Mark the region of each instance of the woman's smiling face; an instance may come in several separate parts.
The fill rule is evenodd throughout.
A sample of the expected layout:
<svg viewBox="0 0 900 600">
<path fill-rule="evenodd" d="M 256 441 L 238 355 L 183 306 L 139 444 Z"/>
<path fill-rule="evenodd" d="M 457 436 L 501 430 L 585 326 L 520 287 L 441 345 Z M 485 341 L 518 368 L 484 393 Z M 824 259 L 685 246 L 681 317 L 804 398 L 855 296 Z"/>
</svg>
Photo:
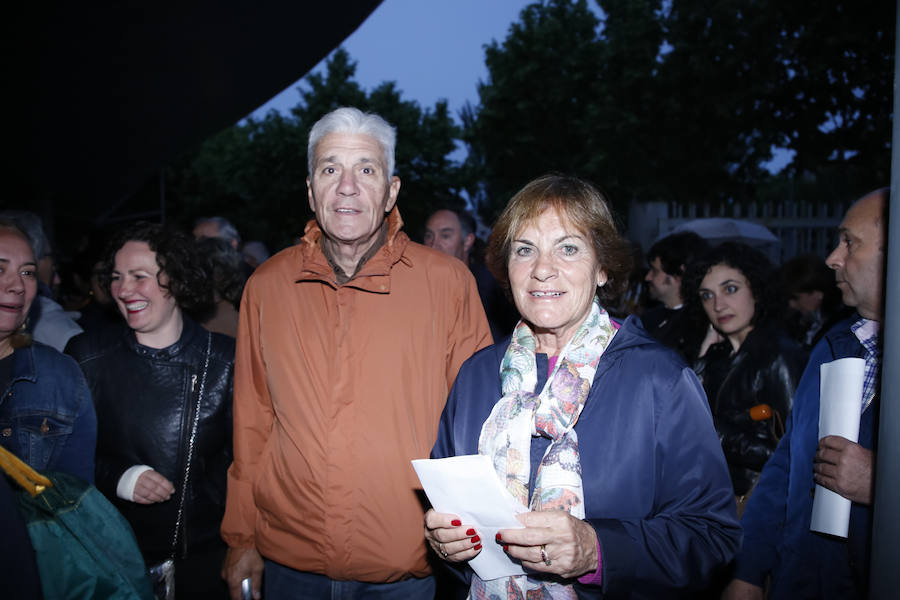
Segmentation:
<svg viewBox="0 0 900 600">
<path fill-rule="evenodd" d="M 25 321 L 30 307 L 37 293 L 36 262 L 30 244 L 23 234 L 11 228 L 0 227 L 0 340 L 4 340 L 17 331 Z"/>
<path fill-rule="evenodd" d="M 144 241 L 129 241 L 122 246 L 115 255 L 110 291 L 120 311 L 125 318 L 130 328 L 136 332 L 141 343 L 143 338 L 178 329 L 181 323 L 181 312 L 174 297 L 160 284 L 160 280 L 165 284 L 165 274 L 159 274 L 160 268 L 156 261 L 156 254 Z"/>
<path fill-rule="evenodd" d="M 539 347 L 545 339 L 551 347 L 542 350 L 552 352 L 552 346 L 562 349 L 574 335 L 590 312 L 597 286 L 605 282 L 606 276 L 600 266 L 589 236 L 577 230 L 568 219 L 560 216 L 556 210 L 548 209 L 521 229 L 513 239 L 508 264 L 509 281 L 515 304 L 524 320 L 530 324 L 538 339 Z"/>
</svg>

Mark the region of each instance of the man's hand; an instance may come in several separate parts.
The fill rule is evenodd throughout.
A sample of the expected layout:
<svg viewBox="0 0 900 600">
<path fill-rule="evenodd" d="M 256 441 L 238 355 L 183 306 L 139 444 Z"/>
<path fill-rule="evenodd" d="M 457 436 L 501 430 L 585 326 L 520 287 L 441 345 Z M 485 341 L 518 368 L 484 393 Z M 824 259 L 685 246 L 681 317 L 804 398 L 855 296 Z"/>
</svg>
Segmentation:
<svg viewBox="0 0 900 600">
<path fill-rule="evenodd" d="M 155 470 L 149 470 L 144 472 L 139 476 L 135 486 L 133 494 L 134 502 L 142 504 L 148 504 L 164 502 L 170 499 L 175 490 L 173 484 L 166 478 Z"/>
<path fill-rule="evenodd" d="M 814 476 L 815 482 L 854 502 L 865 505 L 871 504 L 872 496 L 872 479 L 873 455 L 871 451 L 840 436 L 826 436 L 820 440 L 814 461 Z"/>
<path fill-rule="evenodd" d="M 721 600 L 764 600 L 763 591 L 760 587 L 738 579 L 733 579 L 722 593 Z"/>
<path fill-rule="evenodd" d="M 261 584 L 264 567 L 263 559 L 255 548 L 228 548 L 222 569 L 221 575 L 228 585 L 231 600 L 241 600 L 241 581 L 250 576 L 253 600 L 261 600 Z"/>
</svg>

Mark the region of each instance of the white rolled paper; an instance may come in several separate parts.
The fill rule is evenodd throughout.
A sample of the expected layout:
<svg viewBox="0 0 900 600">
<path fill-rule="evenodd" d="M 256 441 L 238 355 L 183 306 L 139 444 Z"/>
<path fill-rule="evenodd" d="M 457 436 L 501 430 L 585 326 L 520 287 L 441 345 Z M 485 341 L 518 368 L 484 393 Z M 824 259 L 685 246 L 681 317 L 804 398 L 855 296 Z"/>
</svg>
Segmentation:
<svg viewBox="0 0 900 600">
<path fill-rule="evenodd" d="M 865 360 L 860 358 L 844 358 L 820 365 L 820 406 L 818 439 L 831 435 L 837 435 L 854 442 L 858 442 L 860 416 L 862 407 L 862 396 L 865 368 Z M 848 534 L 851 501 L 817 484 L 815 489 L 810 530 L 846 538 Z"/>
</svg>

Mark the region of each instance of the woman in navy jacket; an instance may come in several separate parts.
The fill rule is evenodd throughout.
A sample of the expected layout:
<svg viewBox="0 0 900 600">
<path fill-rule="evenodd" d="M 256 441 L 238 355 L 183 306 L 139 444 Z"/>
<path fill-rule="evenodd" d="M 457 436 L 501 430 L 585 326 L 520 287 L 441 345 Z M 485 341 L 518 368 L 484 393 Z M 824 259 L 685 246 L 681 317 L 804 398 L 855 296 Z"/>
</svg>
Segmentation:
<svg viewBox="0 0 900 600">
<path fill-rule="evenodd" d="M 685 595 L 705 586 L 715 569 L 731 560 L 740 540 L 729 477 L 702 389 L 692 371 L 674 354 L 652 339 L 633 316 L 620 324 L 610 319 L 601 305 L 627 283 L 628 248 L 618 235 L 603 196 L 591 185 L 574 178 L 547 175 L 526 185 L 510 202 L 491 234 L 489 255 L 495 275 L 508 286 L 523 318 L 511 337 L 474 355 L 461 369 L 442 416 L 433 458 L 479 453 L 489 456 L 506 488 L 532 510 L 520 516 L 524 529 L 502 529 L 495 540 L 481 540 L 478 532 L 454 515 L 429 511 L 426 515 L 426 538 L 439 557 L 464 571 L 470 582 L 470 598 L 523 598 L 528 593 L 555 598 L 658 598 Z M 464 565 L 482 550 L 482 543 L 501 543 L 512 560 L 521 562 L 530 575 L 483 582 Z"/>
</svg>

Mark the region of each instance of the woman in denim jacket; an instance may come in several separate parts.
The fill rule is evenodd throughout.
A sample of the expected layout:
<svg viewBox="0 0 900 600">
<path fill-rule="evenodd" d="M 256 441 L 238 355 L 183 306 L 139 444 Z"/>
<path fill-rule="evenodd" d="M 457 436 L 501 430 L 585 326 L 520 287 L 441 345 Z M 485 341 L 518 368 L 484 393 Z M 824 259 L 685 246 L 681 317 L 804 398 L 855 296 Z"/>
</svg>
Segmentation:
<svg viewBox="0 0 900 600">
<path fill-rule="evenodd" d="M 75 361 L 52 348 L 33 341 L 24 332 L 25 320 L 37 289 L 35 256 L 27 236 L 14 221 L 0 220 L 0 391 L 0 444 L 38 471 L 63 471 L 92 483 L 94 479 L 94 462 L 97 424 L 91 396 L 83 375 Z"/>
</svg>

